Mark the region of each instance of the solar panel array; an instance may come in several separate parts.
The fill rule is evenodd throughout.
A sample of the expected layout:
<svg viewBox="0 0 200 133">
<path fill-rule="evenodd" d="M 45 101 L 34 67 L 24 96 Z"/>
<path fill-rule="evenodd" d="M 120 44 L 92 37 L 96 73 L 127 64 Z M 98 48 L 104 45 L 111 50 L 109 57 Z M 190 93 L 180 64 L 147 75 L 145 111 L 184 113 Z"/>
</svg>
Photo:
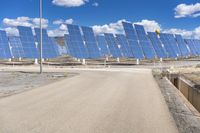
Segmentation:
<svg viewBox="0 0 200 133">
<path fill-rule="evenodd" d="M 56 51 L 53 45 L 54 45 L 52 39 L 51 41 L 51 37 L 50 39 L 47 34 L 47 30 L 46 29 L 42 29 L 42 33 L 43 37 L 42 40 L 43 38 L 42 50 L 43 58 L 53 58 L 57 57 Z M 38 46 L 38 50 L 40 47 L 40 42 L 41 38 L 40 34 L 40 30 L 39 28 L 35 28 L 35 30 L 37 41 L 39 45 Z"/>
<path fill-rule="evenodd" d="M 67 25 L 68 30 L 69 34 L 69 38 L 66 38 L 66 37 L 65 35 L 65 40 L 67 39 L 67 44 L 68 47 L 71 55 L 76 58 L 85 59 L 89 58 L 88 52 L 86 46 L 84 44 L 82 36 L 80 31 L 79 26 L 75 25 Z"/>
<path fill-rule="evenodd" d="M 32 30 L 30 27 L 26 27 L 18 26 L 18 27 L 20 38 L 24 52 L 26 58 L 37 58 L 39 57 L 39 53 L 37 47 L 36 49 L 35 38 L 33 35 Z"/>
<path fill-rule="evenodd" d="M 123 57 L 128 57 L 129 58 L 133 57 L 133 55 L 131 51 L 130 47 L 128 43 L 125 35 L 120 34 L 116 34 L 116 40 L 118 45 L 120 45 L 120 47 L 121 53 Z"/>
<path fill-rule="evenodd" d="M 3 59 L 8 59 L 12 57 L 11 54 L 9 45 L 7 36 L 5 31 L 1 31 L 0 29 L 0 58 Z"/>
<path fill-rule="evenodd" d="M 20 38 L 15 36 L 11 36 L 10 38 L 9 36 L 9 40 L 11 49 L 12 58 L 24 58 L 25 56 L 25 55 L 22 45 Z"/>
<path fill-rule="evenodd" d="M 112 56 L 113 57 L 118 58 L 122 57 L 121 52 L 115 39 L 114 35 L 109 33 L 105 33 L 104 36 L 105 34 L 105 38 L 109 48 L 110 52 L 110 53 Z"/>
<path fill-rule="evenodd" d="M 160 36 L 160 39 L 165 48 L 167 53 L 167 57 L 170 58 L 177 58 L 178 56 L 176 52 L 175 51 L 174 47 L 172 46 L 175 45 L 171 43 L 169 39 L 169 34 L 162 33 L 158 36 Z"/>
<path fill-rule="evenodd" d="M 97 37 L 96 35 L 96 38 L 99 50 L 101 57 L 108 57 L 110 54 L 108 46 L 106 41 L 105 36 L 98 35 Z"/>
<path fill-rule="evenodd" d="M 139 59 L 143 59 L 144 57 L 144 56 L 141 45 L 139 43 L 135 29 L 134 29 L 132 24 L 130 23 L 123 22 L 122 25 L 123 23 L 123 28 L 124 28 L 127 39 L 131 50 L 134 57 L 135 58 Z"/>
<path fill-rule="evenodd" d="M 179 47 L 182 57 L 185 57 L 190 55 L 190 54 L 185 42 L 184 41 L 184 40 L 181 35 L 175 35 L 176 41 Z"/>
<path fill-rule="evenodd" d="M 159 58 L 166 58 L 167 56 L 166 52 L 163 46 L 162 45 L 162 44 L 157 35 L 155 32 L 148 32 L 148 36 L 151 41 L 152 44 L 156 53 L 158 59 Z"/>
<path fill-rule="evenodd" d="M 146 33 L 144 28 L 142 25 L 127 23 L 129 22 L 122 22 L 125 34 L 118 34 L 106 33 L 96 36 L 92 28 L 88 27 L 68 24 L 67 26 L 69 34 L 65 35 L 64 40 L 66 46 L 61 46 L 54 38 L 50 38 L 47 33 L 47 29 L 43 29 L 43 58 L 55 58 L 62 55 L 69 55 L 76 58 L 81 59 L 96 59 L 108 57 L 119 58 L 151 59 L 158 58 L 174 58 L 194 56 L 200 56 L 200 40 L 194 39 L 185 39 L 180 35 L 176 35 L 164 33 L 160 33 L 158 36 L 156 32 L 148 32 Z M 33 34 L 32 28 L 28 27 L 18 26 L 19 33 L 19 37 L 12 36 L 8 37 L 7 36 L 5 31 L 0 31 L 0 58 L 6 59 L 7 58 L 31 58 L 31 59 L 39 57 L 40 37 L 40 29 L 35 28 L 36 37 Z"/>
<path fill-rule="evenodd" d="M 143 26 L 135 24 L 135 26 L 134 24 L 135 28 L 138 38 L 139 42 L 142 47 L 144 54 L 145 57 L 149 59 L 152 59 L 156 57 L 152 44 L 149 39 L 148 39 Z"/>
<path fill-rule="evenodd" d="M 84 27 L 81 27 L 83 33 L 85 44 L 87 48 L 89 54 L 89 58 L 94 58 L 92 59 L 99 58 L 100 58 L 100 54 L 99 49 L 97 45 L 97 42 L 92 28 L 86 27 L 82 26 Z"/>
</svg>

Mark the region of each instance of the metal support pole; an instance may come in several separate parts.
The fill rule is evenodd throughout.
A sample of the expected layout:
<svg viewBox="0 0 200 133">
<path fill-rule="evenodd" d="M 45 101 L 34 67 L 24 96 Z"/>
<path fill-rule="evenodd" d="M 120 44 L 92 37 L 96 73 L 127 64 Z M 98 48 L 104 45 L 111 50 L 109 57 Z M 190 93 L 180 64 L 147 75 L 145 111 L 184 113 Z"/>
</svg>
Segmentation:
<svg viewBox="0 0 200 133">
<path fill-rule="evenodd" d="M 42 6 L 43 8 L 42 1 L 43 0 L 40 0 L 40 72 L 42 75 L 43 69 L 43 65 L 42 60 L 43 56 L 42 49 L 43 40 L 42 27 L 42 21 L 43 15 L 42 17 L 43 12 L 42 9 L 43 11 Z"/>
</svg>

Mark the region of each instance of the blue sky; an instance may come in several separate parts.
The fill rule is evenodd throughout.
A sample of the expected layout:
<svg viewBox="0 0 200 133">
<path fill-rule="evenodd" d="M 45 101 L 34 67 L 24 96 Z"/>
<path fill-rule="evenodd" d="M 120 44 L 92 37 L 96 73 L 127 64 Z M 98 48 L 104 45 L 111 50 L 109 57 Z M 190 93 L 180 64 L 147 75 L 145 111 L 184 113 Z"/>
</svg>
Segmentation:
<svg viewBox="0 0 200 133">
<path fill-rule="evenodd" d="M 125 20 L 129 21 L 133 23 L 145 24 L 147 31 L 156 28 L 160 28 L 166 32 L 179 32 L 185 36 L 198 36 L 193 34 L 200 33 L 200 5 L 197 0 L 43 0 L 44 8 L 44 17 L 47 21 L 45 23 L 52 35 L 56 30 L 60 32 L 66 30 L 66 23 L 71 23 L 88 26 L 94 27 L 96 31 L 111 31 L 115 32 L 120 31 L 120 20 Z M 1 0 L 0 9 L 1 14 L 0 17 L 1 24 L 0 25 L 1 29 L 5 29 L 8 32 L 14 32 L 14 26 L 19 25 L 26 25 L 30 23 L 29 27 L 33 25 L 32 19 L 39 17 L 39 0 Z M 52 22 L 58 21 L 61 22 L 56 24 Z M 21 19 L 17 17 L 27 17 Z M 37 24 L 37 20 L 35 20 L 35 25 Z M 119 25 L 119 29 L 115 27 Z M 191 33 L 196 32 L 198 33 Z"/>
</svg>

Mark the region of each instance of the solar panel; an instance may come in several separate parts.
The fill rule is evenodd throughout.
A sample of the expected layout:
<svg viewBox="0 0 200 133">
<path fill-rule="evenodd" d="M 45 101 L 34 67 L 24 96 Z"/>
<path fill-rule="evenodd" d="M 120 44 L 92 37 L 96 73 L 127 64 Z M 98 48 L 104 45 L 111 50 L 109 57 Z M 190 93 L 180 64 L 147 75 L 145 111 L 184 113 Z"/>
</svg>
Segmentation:
<svg viewBox="0 0 200 133">
<path fill-rule="evenodd" d="M 182 56 L 189 56 L 190 54 L 185 42 L 184 41 L 181 35 L 175 35 L 176 40 L 179 48 Z"/>
<path fill-rule="evenodd" d="M 144 57 L 144 55 L 141 47 L 138 41 L 138 40 L 134 27 L 133 29 L 133 25 L 130 23 L 122 22 L 124 30 L 125 30 L 126 36 L 131 50 L 135 58 L 139 59 L 143 59 Z"/>
<path fill-rule="evenodd" d="M 128 43 L 125 35 L 117 34 L 116 35 L 116 40 L 118 44 L 119 46 L 120 44 L 120 49 L 123 57 L 128 57 L 126 58 L 134 57 L 131 51 Z"/>
<path fill-rule="evenodd" d="M 46 29 L 42 29 L 43 38 L 42 51 L 43 53 L 42 54 L 43 58 L 56 58 L 57 56 L 56 51 L 53 45 L 54 45 L 52 40 L 50 40 L 52 39 L 48 37 L 47 31 Z M 40 30 L 39 28 L 35 28 L 36 38 L 37 36 L 37 41 L 39 45 L 38 44 L 38 49 L 40 46 L 40 39 L 41 41 L 40 34 Z"/>
<path fill-rule="evenodd" d="M 20 37 L 13 36 L 11 37 L 10 35 L 9 40 L 11 48 L 12 57 L 15 58 L 21 58 L 25 57 L 24 51 L 22 45 L 20 38 Z"/>
<path fill-rule="evenodd" d="M 99 35 L 97 36 L 96 37 L 96 38 L 98 45 L 101 56 L 102 57 L 106 57 L 110 55 L 110 54 L 107 43 L 105 39 L 105 36 L 101 36 Z"/>
<path fill-rule="evenodd" d="M 173 34 L 168 34 L 168 38 L 170 43 L 171 43 L 171 45 L 175 52 L 178 57 L 181 56 L 181 53 L 177 43 Z"/>
<path fill-rule="evenodd" d="M 0 58 L 4 59 L 8 59 L 12 57 L 11 54 L 10 48 L 9 45 L 7 36 L 5 31 L 1 31 L 0 29 Z"/>
<path fill-rule="evenodd" d="M 53 46 L 56 52 L 57 57 L 61 55 L 62 55 L 59 50 L 59 45 L 56 41 L 56 39 L 52 37 L 51 39 L 53 43 Z"/>
<path fill-rule="evenodd" d="M 190 54 L 194 56 L 198 55 L 197 50 L 194 45 L 192 40 L 190 39 L 184 39 L 184 40 L 189 48 Z"/>
<path fill-rule="evenodd" d="M 163 46 L 162 45 L 162 44 L 157 35 L 155 32 L 148 32 L 148 35 L 149 39 L 150 39 L 155 51 L 158 58 L 166 58 L 167 56 L 166 52 Z"/>
<path fill-rule="evenodd" d="M 100 54 L 99 49 L 97 45 L 97 42 L 92 28 L 88 27 L 86 27 L 82 26 L 81 28 L 82 30 L 85 43 L 86 46 L 88 51 L 89 57 L 90 58 L 97 59 L 95 58 L 100 58 Z"/>
<path fill-rule="evenodd" d="M 68 24 L 67 26 L 69 34 L 69 39 L 67 44 L 71 55 L 74 57 L 82 59 L 85 59 L 89 57 L 88 52 L 85 45 L 84 44 L 83 40 L 79 27 L 76 25 L 70 25 Z"/>
<path fill-rule="evenodd" d="M 115 39 L 114 35 L 109 33 L 105 33 L 104 36 L 105 34 L 105 38 L 109 48 L 110 52 L 110 54 L 113 56 L 111 57 L 117 58 L 122 57 L 121 52 L 119 48 Z"/>
<path fill-rule="evenodd" d="M 166 50 L 167 54 L 168 57 L 173 58 L 177 58 L 178 56 L 175 51 L 173 47 L 173 45 L 170 41 L 169 38 L 169 34 L 164 33 L 160 33 L 160 39 Z"/>
<path fill-rule="evenodd" d="M 193 39 L 193 42 L 195 46 L 197 54 L 200 55 L 200 47 L 199 40 L 195 39 Z"/>
<path fill-rule="evenodd" d="M 156 57 L 152 44 L 148 38 L 147 37 L 144 27 L 141 25 L 139 25 L 135 24 L 134 27 L 135 25 L 135 29 L 138 36 L 139 42 L 142 47 L 143 51 L 144 54 L 147 59 L 152 59 Z"/>
<path fill-rule="evenodd" d="M 18 27 L 20 38 L 24 52 L 26 58 L 37 58 L 39 57 L 39 53 L 37 47 L 36 49 L 35 39 L 32 32 L 32 29 L 29 27 L 18 26 L 17 29 Z"/>
</svg>

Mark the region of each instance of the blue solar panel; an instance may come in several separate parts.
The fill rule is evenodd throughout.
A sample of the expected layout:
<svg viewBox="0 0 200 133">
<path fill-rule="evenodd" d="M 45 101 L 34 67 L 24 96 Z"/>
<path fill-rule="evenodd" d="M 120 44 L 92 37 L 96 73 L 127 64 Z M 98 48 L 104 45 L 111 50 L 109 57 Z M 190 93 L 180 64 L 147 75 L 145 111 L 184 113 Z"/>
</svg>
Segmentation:
<svg viewBox="0 0 200 133">
<path fill-rule="evenodd" d="M 35 39 L 32 32 L 32 29 L 29 27 L 18 26 L 18 27 L 20 38 L 22 45 L 25 55 L 26 58 L 38 58 L 39 56 L 38 49 L 36 47 L 35 43 Z"/>
<path fill-rule="evenodd" d="M 178 57 L 178 56 L 175 51 L 173 47 L 173 45 L 170 41 L 169 38 L 169 34 L 161 33 L 160 35 L 160 39 L 166 50 L 167 54 L 167 56 L 171 58 L 175 58 Z"/>
<path fill-rule="evenodd" d="M 190 54 L 194 56 L 198 55 L 197 49 L 195 47 L 192 40 L 190 39 L 186 39 L 184 40 L 189 48 Z"/>
<path fill-rule="evenodd" d="M 84 44 L 83 40 L 79 27 L 76 25 L 67 25 L 69 33 L 69 39 L 67 44 L 71 55 L 74 57 L 78 58 L 83 59 L 89 58 L 88 52 L 86 46 Z"/>
<path fill-rule="evenodd" d="M 96 58 L 100 58 L 100 54 L 99 49 L 97 45 L 97 42 L 92 28 L 88 27 L 83 27 L 85 26 L 81 27 L 82 29 L 83 34 L 85 43 L 88 51 L 89 57 L 90 58 L 94 58 L 92 59 Z"/>
<path fill-rule="evenodd" d="M 183 39 L 181 35 L 175 35 L 176 40 L 179 48 L 182 56 L 189 56 L 190 54 L 190 53 L 186 45 L 186 44 Z"/>
<path fill-rule="evenodd" d="M 56 40 L 56 39 L 52 37 L 51 39 L 53 43 L 53 46 L 56 52 L 57 57 L 62 55 L 59 50 L 59 45 Z"/>
<path fill-rule="evenodd" d="M 9 37 L 9 40 L 11 48 L 12 57 L 15 58 L 21 58 L 25 57 L 24 51 L 22 45 L 21 41 L 19 37 L 11 36 L 13 37 Z"/>
<path fill-rule="evenodd" d="M 48 37 L 47 31 L 48 30 L 44 29 L 42 31 L 43 37 L 42 53 L 43 52 L 42 54 L 43 58 L 56 58 L 57 56 L 56 51 L 53 45 L 54 45 L 52 40 L 50 40 L 52 39 Z M 35 28 L 36 38 L 37 36 L 37 41 L 39 45 L 38 46 L 38 50 L 40 47 L 40 39 L 41 41 L 40 36 L 40 30 L 39 28 Z"/>
<path fill-rule="evenodd" d="M 123 22 L 122 25 L 123 23 L 123 27 L 125 31 L 128 42 L 131 50 L 135 58 L 139 59 L 143 59 L 144 57 L 144 55 L 141 47 L 139 43 L 138 44 L 138 40 L 134 27 L 133 29 L 133 25 L 130 23 Z"/>
<path fill-rule="evenodd" d="M 150 41 L 147 37 L 144 27 L 141 25 L 136 25 L 135 23 L 134 27 L 135 25 L 135 29 L 138 36 L 139 42 L 142 47 L 143 51 L 144 54 L 147 59 L 152 59 L 156 57 L 154 50 L 154 49 L 151 42 Z"/>
<path fill-rule="evenodd" d="M 193 39 L 193 44 L 194 44 L 198 55 L 200 55 L 200 47 L 199 40 L 195 39 Z"/>
<path fill-rule="evenodd" d="M 105 33 L 104 36 L 105 34 L 105 38 L 109 48 L 110 52 L 112 56 L 112 57 L 117 58 L 122 57 L 121 52 L 119 48 L 115 39 L 114 35 L 109 33 Z"/>
<path fill-rule="evenodd" d="M 130 47 L 128 43 L 125 35 L 117 34 L 116 36 L 116 40 L 118 44 L 119 46 L 120 44 L 120 49 L 123 57 L 128 57 L 126 58 L 134 57 L 131 50 L 130 51 Z"/>
<path fill-rule="evenodd" d="M 171 43 L 171 45 L 175 52 L 178 57 L 181 56 L 181 53 L 177 43 L 173 34 L 168 34 L 168 38 L 170 43 Z"/>
<path fill-rule="evenodd" d="M 76 51 L 75 47 L 70 43 L 70 36 L 69 35 L 65 35 L 64 37 L 65 45 L 68 49 L 68 54 L 73 57 L 77 57 L 76 56 L 74 51 Z"/>
<path fill-rule="evenodd" d="M 96 38 L 98 45 L 101 56 L 102 57 L 106 57 L 110 55 L 110 54 L 107 43 L 105 39 L 105 36 L 101 36 L 99 35 L 100 36 L 96 36 Z"/>
<path fill-rule="evenodd" d="M 148 36 L 151 41 L 152 44 L 154 48 L 158 58 L 166 58 L 167 56 L 166 52 L 163 46 L 162 45 L 162 44 L 157 35 L 155 32 L 148 32 Z"/>
<path fill-rule="evenodd" d="M 5 31 L 1 31 L 0 29 L 0 58 L 5 59 L 11 58 L 11 56 L 12 58 L 11 53 L 9 45 L 7 36 Z"/>
</svg>

